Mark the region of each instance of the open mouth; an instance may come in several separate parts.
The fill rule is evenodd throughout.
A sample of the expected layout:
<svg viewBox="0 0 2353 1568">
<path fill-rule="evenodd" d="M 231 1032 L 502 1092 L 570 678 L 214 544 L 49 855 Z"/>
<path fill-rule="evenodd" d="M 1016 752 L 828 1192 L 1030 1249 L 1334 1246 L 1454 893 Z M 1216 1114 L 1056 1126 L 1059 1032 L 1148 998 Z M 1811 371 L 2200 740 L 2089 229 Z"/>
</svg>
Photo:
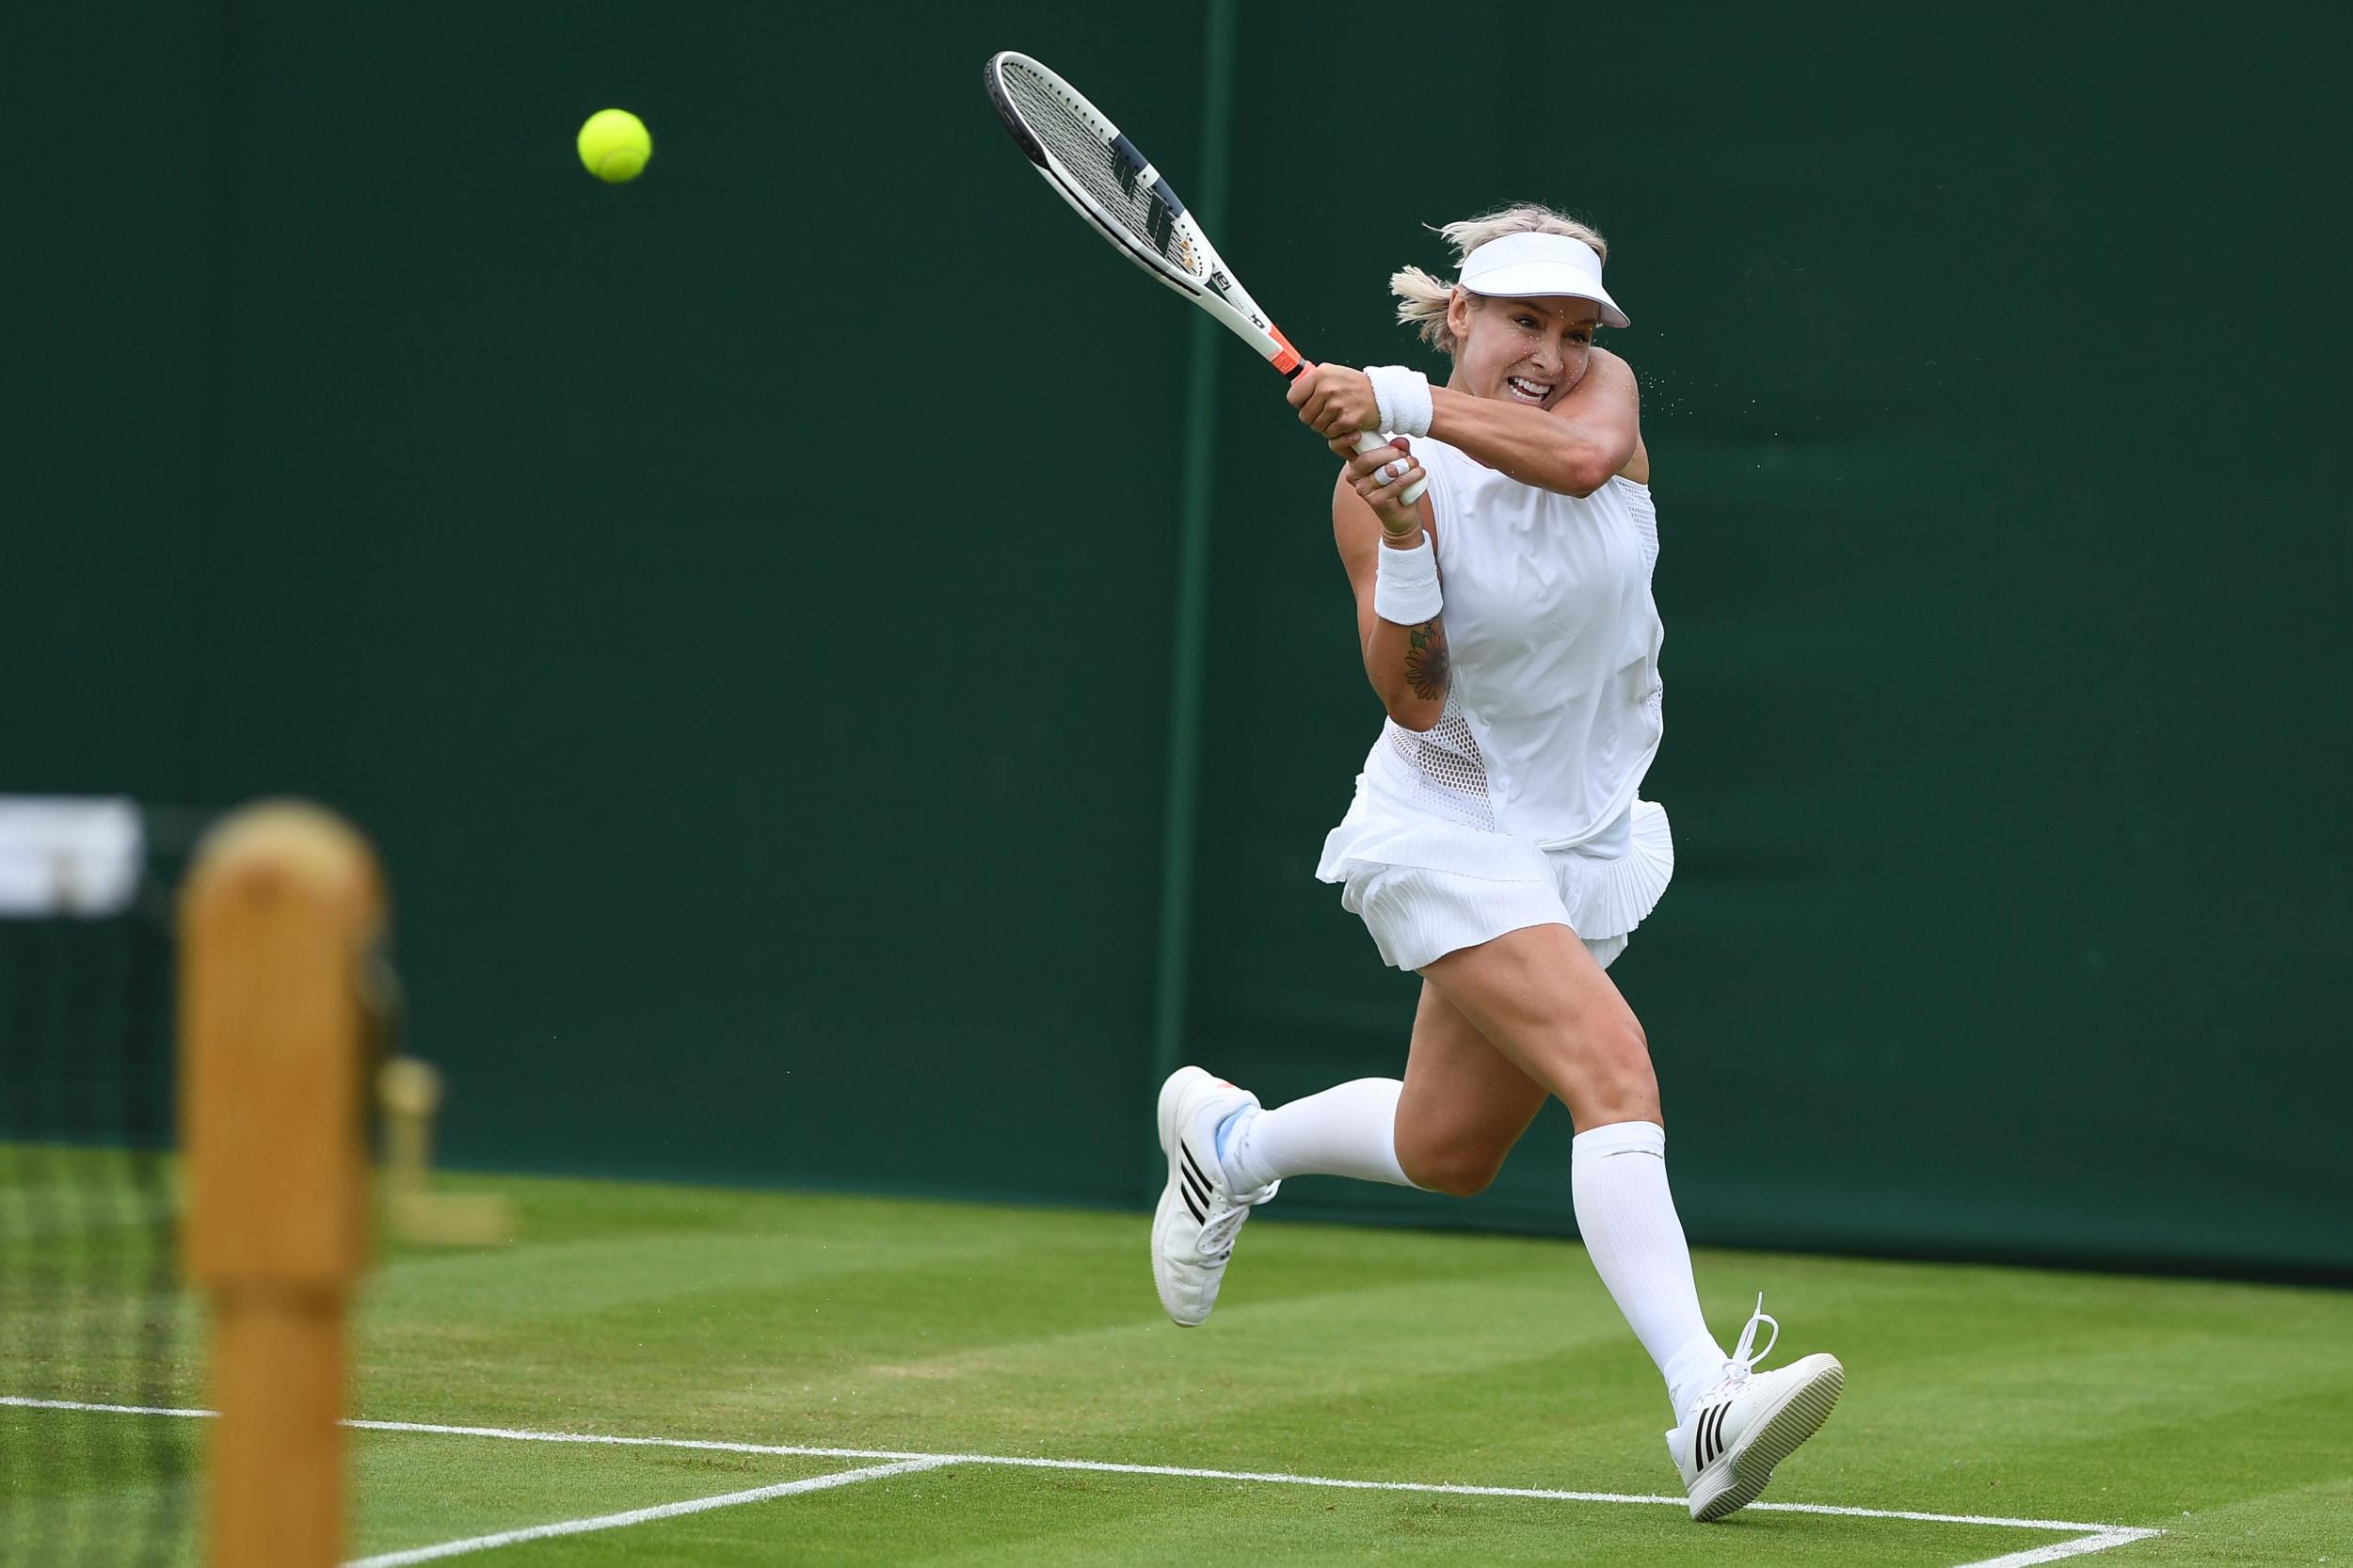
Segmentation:
<svg viewBox="0 0 2353 1568">
<path fill-rule="evenodd" d="M 1513 376 L 1506 378 L 1507 391 L 1513 400 L 1531 405 L 1542 405 L 1549 396 L 1553 389 L 1549 384 L 1533 381 L 1524 377 Z"/>
</svg>

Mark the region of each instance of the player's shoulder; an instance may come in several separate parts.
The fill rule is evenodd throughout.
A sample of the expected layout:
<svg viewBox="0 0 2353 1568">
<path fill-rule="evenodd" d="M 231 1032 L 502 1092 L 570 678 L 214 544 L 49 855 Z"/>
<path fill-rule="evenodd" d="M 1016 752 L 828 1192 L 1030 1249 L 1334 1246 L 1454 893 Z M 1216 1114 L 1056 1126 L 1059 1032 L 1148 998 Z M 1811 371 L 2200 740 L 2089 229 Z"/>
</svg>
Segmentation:
<svg viewBox="0 0 2353 1568">
<path fill-rule="evenodd" d="M 1621 356 L 1597 344 L 1593 350 L 1586 381 L 1601 395 L 1623 398 L 1625 407 L 1639 419 L 1639 383 L 1629 362 Z M 1630 458 L 1617 476 L 1646 487 L 1650 477 L 1650 457 L 1638 427 Z"/>
<path fill-rule="evenodd" d="M 1620 384 L 1630 390 L 1637 388 L 1637 378 L 1629 361 L 1614 351 L 1597 344 L 1592 349 L 1589 376 L 1605 377 L 1609 383 Z"/>
<path fill-rule="evenodd" d="M 1630 416 L 1640 408 L 1638 381 L 1630 364 L 1621 356 L 1596 345 L 1592 349 L 1587 366 L 1578 382 L 1554 407 L 1554 412 L 1566 419 L 1590 419 L 1601 408 L 1614 408 Z"/>
</svg>

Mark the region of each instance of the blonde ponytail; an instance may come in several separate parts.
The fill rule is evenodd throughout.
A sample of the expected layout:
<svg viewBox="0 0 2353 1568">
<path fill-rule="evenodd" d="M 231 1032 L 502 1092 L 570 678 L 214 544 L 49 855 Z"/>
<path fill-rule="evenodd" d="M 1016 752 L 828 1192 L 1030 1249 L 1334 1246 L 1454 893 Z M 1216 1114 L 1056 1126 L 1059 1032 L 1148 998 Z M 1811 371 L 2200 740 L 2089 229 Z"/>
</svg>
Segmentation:
<svg viewBox="0 0 2353 1568">
<path fill-rule="evenodd" d="M 1446 324 L 1452 286 L 1417 266 L 1409 265 L 1390 276 L 1389 290 L 1399 300 L 1395 317 L 1399 323 L 1414 328 L 1427 345 L 1435 350 L 1450 354 L 1455 345 Z"/>
</svg>

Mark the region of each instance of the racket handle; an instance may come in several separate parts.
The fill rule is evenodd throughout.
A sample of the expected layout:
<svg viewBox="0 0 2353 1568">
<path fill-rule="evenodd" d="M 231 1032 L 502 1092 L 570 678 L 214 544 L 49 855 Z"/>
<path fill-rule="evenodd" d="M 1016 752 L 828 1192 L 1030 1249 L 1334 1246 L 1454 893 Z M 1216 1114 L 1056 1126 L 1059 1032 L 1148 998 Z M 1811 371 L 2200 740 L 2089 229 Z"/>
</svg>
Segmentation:
<svg viewBox="0 0 2353 1568">
<path fill-rule="evenodd" d="M 1368 452 L 1387 444 L 1378 433 L 1367 431 L 1358 433 L 1355 443 L 1358 453 Z M 1426 491 L 1429 478 L 1426 473 L 1423 477 L 1416 481 L 1401 494 L 1400 500 L 1407 504 L 1417 503 Z"/>
</svg>

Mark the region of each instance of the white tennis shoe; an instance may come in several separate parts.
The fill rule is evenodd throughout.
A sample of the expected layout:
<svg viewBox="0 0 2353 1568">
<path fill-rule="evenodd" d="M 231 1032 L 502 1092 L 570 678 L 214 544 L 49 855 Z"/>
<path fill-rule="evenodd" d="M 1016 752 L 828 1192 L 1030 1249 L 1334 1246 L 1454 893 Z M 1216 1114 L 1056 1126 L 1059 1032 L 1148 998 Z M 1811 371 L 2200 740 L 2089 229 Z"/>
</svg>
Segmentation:
<svg viewBox="0 0 2353 1568">
<path fill-rule="evenodd" d="M 1700 1397 L 1678 1427 L 1666 1433 L 1667 1445 L 1686 1484 L 1691 1518 L 1702 1523 L 1721 1519 L 1754 1501 L 1779 1464 L 1823 1426 L 1843 1388 L 1844 1369 L 1835 1356 L 1817 1352 L 1770 1373 L 1753 1370 L 1778 1340 L 1778 1321 L 1763 1312 L 1760 1294 L 1756 1311 L 1746 1325 L 1721 1380 Z M 1763 1352 L 1751 1352 L 1759 1322 L 1772 1324 L 1773 1336 Z"/>
<path fill-rule="evenodd" d="M 1169 1176 L 1155 1214 L 1152 1236 L 1154 1272 L 1160 1302 L 1174 1321 L 1185 1327 L 1202 1324 L 1213 1308 L 1238 1231 L 1253 1208 L 1275 1196 L 1280 1182 L 1239 1193 L 1234 1190 L 1216 1155 L 1216 1128 L 1236 1111 L 1259 1107 L 1257 1096 L 1190 1064 L 1169 1076 L 1157 1100 L 1160 1143 L 1169 1161 Z"/>
</svg>

